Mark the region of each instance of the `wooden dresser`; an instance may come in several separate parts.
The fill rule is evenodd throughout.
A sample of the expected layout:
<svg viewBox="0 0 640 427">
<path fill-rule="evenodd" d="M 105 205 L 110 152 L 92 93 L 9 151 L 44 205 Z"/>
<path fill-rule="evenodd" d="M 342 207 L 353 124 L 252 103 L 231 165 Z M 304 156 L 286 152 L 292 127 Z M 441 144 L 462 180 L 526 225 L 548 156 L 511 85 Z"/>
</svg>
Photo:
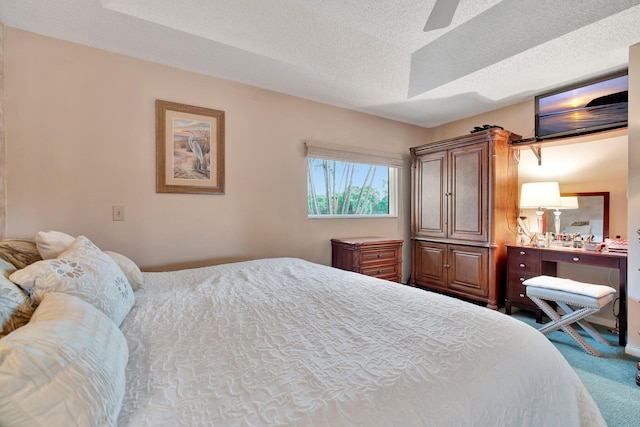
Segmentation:
<svg viewBox="0 0 640 427">
<path fill-rule="evenodd" d="M 411 285 L 427 288 L 448 294 L 485 303 L 492 309 L 497 309 L 504 297 L 506 262 L 506 245 L 515 241 L 517 207 L 517 164 L 510 142 L 521 137 L 499 128 L 492 128 L 487 130 L 411 148 L 412 166 L 411 255 Z"/>
<path fill-rule="evenodd" d="M 332 239 L 332 266 L 338 268 L 400 283 L 402 280 L 402 250 L 403 240 L 393 239 L 386 239 L 378 237 L 364 237 L 357 238 Z"/>
</svg>

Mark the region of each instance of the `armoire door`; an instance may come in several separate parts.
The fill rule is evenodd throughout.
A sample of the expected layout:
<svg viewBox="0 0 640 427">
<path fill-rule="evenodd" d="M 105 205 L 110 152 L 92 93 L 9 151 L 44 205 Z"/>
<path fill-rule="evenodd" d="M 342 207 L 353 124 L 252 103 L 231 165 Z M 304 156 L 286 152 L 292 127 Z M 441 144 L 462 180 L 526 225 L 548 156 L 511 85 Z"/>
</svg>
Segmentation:
<svg viewBox="0 0 640 427">
<path fill-rule="evenodd" d="M 445 197 L 447 190 L 447 151 L 435 152 L 417 157 L 414 164 L 413 189 L 413 198 L 418 202 L 413 205 L 413 236 L 447 238 L 447 219 Z"/>
<path fill-rule="evenodd" d="M 449 164 L 448 203 L 449 207 L 448 214 L 448 238 L 453 239 L 480 241 L 488 241 L 488 196 L 489 168 L 488 145 L 485 142 L 449 150 Z"/>
<path fill-rule="evenodd" d="M 448 245 L 449 286 L 453 290 L 463 293 L 470 296 L 484 297 L 488 296 L 488 274 L 489 249 L 477 247 L 457 245 Z"/>
<path fill-rule="evenodd" d="M 421 285 L 436 288 L 446 289 L 448 284 L 447 248 L 446 244 L 414 240 L 413 243 L 412 275 L 415 282 Z"/>
</svg>

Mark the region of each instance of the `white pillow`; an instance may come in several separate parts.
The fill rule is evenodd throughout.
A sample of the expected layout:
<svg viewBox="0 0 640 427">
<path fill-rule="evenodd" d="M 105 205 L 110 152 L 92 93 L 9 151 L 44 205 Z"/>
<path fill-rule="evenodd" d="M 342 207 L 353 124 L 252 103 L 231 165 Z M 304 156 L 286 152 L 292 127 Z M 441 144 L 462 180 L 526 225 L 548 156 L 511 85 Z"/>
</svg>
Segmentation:
<svg viewBox="0 0 640 427">
<path fill-rule="evenodd" d="M 68 249 L 76 238 L 65 233 L 51 230 L 47 232 L 38 232 L 35 239 L 37 248 L 43 260 L 56 258 L 63 252 Z M 114 259 L 125 275 L 130 285 L 134 291 L 143 288 L 143 279 L 142 274 L 139 268 L 132 260 L 121 254 L 109 251 L 103 251 Z"/>
<path fill-rule="evenodd" d="M 52 231 L 45 232 L 41 231 L 37 233 L 35 238 L 36 246 L 40 255 L 44 260 L 56 258 L 70 246 L 75 239 L 75 237 L 65 233 L 51 230 Z"/>
<path fill-rule="evenodd" d="M 35 303 L 39 304 L 48 292 L 58 292 L 67 293 L 78 297 L 104 312 L 108 316 L 119 326 L 134 304 L 134 297 L 132 289 L 122 271 L 111 257 L 100 250 L 87 237 L 79 236 L 74 240 L 69 249 L 63 252 L 58 258 L 54 259 L 39 261 L 10 275 L 10 280 L 20 285 L 30 296 Z"/>
<path fill-rule="evenodd" d="M 28 324 L 0 341 L 0 382 L 2 389 L 0 396 L 0 424 L 10 426 L 44 425 L 55 426 L 115 426 L 125 393 L 125 370 L 128 359 L 128 350 L 126 340 L 117 326 L 100 311 L 74 296 L 57 293 L 49 293 L 45 297 Z"/>
<path fill-rule="evenodd" d="M 135 291 L 144 288 L 144 281 L 142 273 L 139 267 L 130 259 L 124 255 L 116 252 L 110 251 L 103 251 L 113 259 L 120 268 L 129 282 L 131 288 Z"/>
</svg>

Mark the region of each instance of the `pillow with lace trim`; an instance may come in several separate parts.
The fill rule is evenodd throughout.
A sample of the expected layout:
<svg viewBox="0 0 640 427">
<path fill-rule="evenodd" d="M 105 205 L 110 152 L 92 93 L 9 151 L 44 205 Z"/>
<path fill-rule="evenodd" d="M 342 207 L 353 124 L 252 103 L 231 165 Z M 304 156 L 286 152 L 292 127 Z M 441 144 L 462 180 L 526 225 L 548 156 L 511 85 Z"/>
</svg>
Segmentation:
<svg viewBox="0 0 640 427">
<path fill-rule="evenodd" d="M 133 306 L 134 302 L 133 290 L 124 274 L 113 259 L 98 248 L 86 236 L 78 236 L 67 250 L 54 259 L 39 261 L 10 275 L 10 279 L 22 287 L 30 296 L 36 305 L 40 303 L 45 295 L 50 292 L 59 292 L 73 295 L 87 302 L 102 311 L 119 326 Z"/>
<path fill-rule="evenodd" d="M 75 237 L 59 231 L 52 230 L 47 232 L 41 231 L 36 234 L 35 240 L 38 251 L 43 259 L 52 259 L 57 257 L 63 252 L 68 249 L 75 239 Z M 140 268 L 131 260 L 125 256 L 119 253 L 105 250 L 104 252 L 110 256 L 118 265 L 123 272 L 133 290 L 135 291 L 144 288 L 143 277 Z"/>
</svg>

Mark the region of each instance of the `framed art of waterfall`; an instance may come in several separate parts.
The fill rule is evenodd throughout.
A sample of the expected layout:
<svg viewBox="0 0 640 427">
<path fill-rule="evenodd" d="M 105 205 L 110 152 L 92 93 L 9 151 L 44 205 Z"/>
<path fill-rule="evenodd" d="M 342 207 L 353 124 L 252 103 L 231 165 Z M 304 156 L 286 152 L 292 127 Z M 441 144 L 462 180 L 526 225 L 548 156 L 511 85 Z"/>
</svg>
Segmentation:
<svg viewBox="0 0 640 427">
<path fill-rule="evenodd" d="M 628 116 L 628 76 L 626 70 L 573 85 L 564 87 L 535 96 L 535 131 L 537 140 L 571 136 L 623 127 L 627 126 Z"/>
</svg>

